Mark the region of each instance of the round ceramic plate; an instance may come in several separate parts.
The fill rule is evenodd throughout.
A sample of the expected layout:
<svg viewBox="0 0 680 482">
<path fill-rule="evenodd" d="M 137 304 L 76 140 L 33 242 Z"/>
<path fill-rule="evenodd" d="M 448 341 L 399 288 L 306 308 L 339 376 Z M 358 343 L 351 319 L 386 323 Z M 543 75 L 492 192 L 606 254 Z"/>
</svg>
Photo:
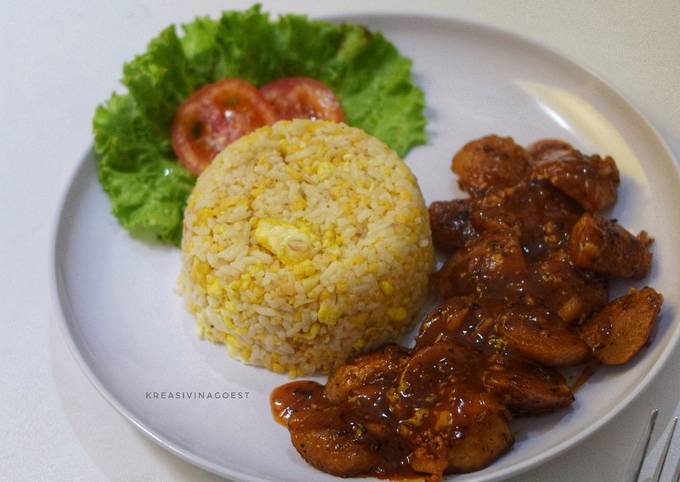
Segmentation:
<svg viewBox="0 0 680 482">
<path fill-rule="evenodd" d="M 573 407 L 547 416 L 515 421 L 516 442 L 511 451 L 483 471 L 455 478 L 459 480 L 499 480 L 538 464 L 579 442 L 613 417 L 644 388 L 657 372 L 679 338 L 680 326 L 675 320 L 680 265 L 677 244 L 680 177 L 669 150 L 643 117 L 608 85 L 570 61 L 534 43 L 491 28 L 461 22 L 422 17 L 371 15 L 333 20 L 351 20 L 383 32 L 412 60 L 415 77 L 426 93 L 429 143 L 410 152 L 406 160 L 418 179 L 427 202 L 461 196 L 449 167 L 451 155 L 465 142 L 489 133 L 513 136 L 522 145 L 543 137 L 562 137 L 584 151 L 611 154 L 617 161 L 623 177 L 614 216 L 631 231 L 646 229 L 655 236 L 653 277 L 645 281 L 665 294 L 663 313 L 651 345 L 625 367 L 600 370 L 577 394 Z M 97 182 L 95 162 L 91 153 L 83 159 L 65 198 L 55 239 L 54 258 L 56 287 L 69 343 L 86 374 L 111 404 L 140 429 L 170 451 L 199 466 L 235 480 L 309 481 L 335 479 L 308 466 L 291 446 L 287 430 L 271 421 L 268 402 L 270 391 L 288 378 L 229 359 L 222 347 L 197 339 L 193 320 L 174 291 L 180 263 L 180 250 L 131 238 L 110 213 L 110 203 Z"/>
</svg>

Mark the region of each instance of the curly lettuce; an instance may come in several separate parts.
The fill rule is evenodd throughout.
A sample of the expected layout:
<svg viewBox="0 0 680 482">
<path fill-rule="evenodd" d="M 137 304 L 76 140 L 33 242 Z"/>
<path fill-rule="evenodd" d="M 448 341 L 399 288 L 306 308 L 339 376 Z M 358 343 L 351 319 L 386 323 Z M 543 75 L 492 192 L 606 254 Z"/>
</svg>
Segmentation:
<svg viewBox="0 0 680 482">
<path fill-rule="evenodd" d="M 134 234 L 147 233 L 164 242 L 179 244 L 181 240 L 183 210 L 196 179 L 178 163 L 171 146 L 170 133 L 174 113 L 182 101 L 200 86 L 228 77 L 243 78 L 258 86 L 280 77 L 307 76 L 321 80 L 332 88 L 342 105 L 348 124 L 358 127 L 382 140 L 403 156 L 414 146 L 426 142 L 423 92 L 412 81 L 410 60 L 400 55 L 395 46 L 378 33 L 359 25 L 310 20 L 303 15 L 286 15 L 273 20 L 257 5 L 245 11 L 227 11 L 218 19 L 202 17 L 182 26 L 183 35 L 179 37 L 173 24 L 148 43 L 147 51 L 124 65 L 122 82 L 129 93 L 125 95 L 115 94 L 96 110 L 93 123 L 100 182 L 111 200 L 113 213 L 124 227 Z"/>
</svg>

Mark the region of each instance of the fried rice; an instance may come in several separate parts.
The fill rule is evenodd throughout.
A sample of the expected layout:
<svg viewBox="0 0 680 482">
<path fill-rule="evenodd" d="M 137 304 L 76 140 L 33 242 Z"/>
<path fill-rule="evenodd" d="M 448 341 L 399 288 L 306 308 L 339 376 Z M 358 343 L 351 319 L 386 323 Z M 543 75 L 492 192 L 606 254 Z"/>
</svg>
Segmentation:
<svg viewBox="0 0 680 482">
<path fill-rule="evenodd" d="M 197 181 L 185 211 L 179 289 L 196 320 L 200 336 L 226 346 L 231 357 L 293 376 L 325 372 L 353 354 L 392 340 L 413 326 L 414 319 L 425 300 L 434 258 L 427 209 L 415 178 L 403 161 L 387 145 L 356 128 L 324 121 L 298 120 L 277 122 L 241 138 L 218 155 Z"/>
</svg>

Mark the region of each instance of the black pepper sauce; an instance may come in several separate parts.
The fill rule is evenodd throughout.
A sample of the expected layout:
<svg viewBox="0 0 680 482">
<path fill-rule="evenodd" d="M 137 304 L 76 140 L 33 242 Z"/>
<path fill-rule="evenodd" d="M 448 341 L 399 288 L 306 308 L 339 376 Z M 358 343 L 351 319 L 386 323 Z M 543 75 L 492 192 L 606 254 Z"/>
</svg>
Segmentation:
<svg viewBox="0 0 680 482">
<path fill-rule="evenodd" d="M 270 406 L 273 418 L 278 423 L 284 426 L 288 427 L 288 421 L 294 413 L 299 412 L 320 409 L 329 405 L 329 403 L 324 392 L 324 386 L 316 382 L 310 381 L 295 381 L 280 386 L 273 390 L 270 396 Z"/>
<path fill-rule="evenodd" d="M 342 403 L 330 403 L 324 392 L 324 386 L 314 382 L 300 381 L 291 382 L 276 388 L 271 394 L 271 409 L 275 420 L 286 426 L 291 419 L 297 430 L 325 430 L 337 432 L 343 436 L 349 435 L 363 450 L 370 451 L 375 461 L 369 469 L 360 474 L 374 476 L 380 478 L 404 478 L 419 477 L 418 473 L 410 469 L 408 456 L 412 449 L 409 443 L 398 435 L 399 420 L 390 412 L 387 390 L 393 386 L 393 381 L 386 378 L 372 384 L 360 387 Z M 298 449 L 303 453 L 306 448 L 303 442 Z"/>
<path fill-rule="evenodd" d="M 593 289 L 561 254 L 568 240 L 571 229 L 583 210 L 545 181 L 528 181 L 473 202 L 470 218 L 481 234 L 465 246 L 477 251 L 457 265 L 454 252 L 453 266 L 447 273 L 451 298 L 431 312 L 422 324 L 413 350 L 403 349 L 403 359 L 397 370 L 356 386 L 346 399 L 333 402 L 326 396 L 324 386 L 311 382 L 293 382 L 274 389 L 271 399 L 273 417 L 292 431 L 315 430 L 344 437 L 334 458 L 346 455 L 342 448 L 352 447 L 351 455 L 365 454 L 366 463 L 347 471 L 314 458 L 310 447 L 295 446 L 307 461 L 321 470 L 343 476 L 371 476 L 394 479 L 418 477 L 439 481 L 445 471 L 464 472 L 484 468 L 513 443 L 509 429 L 499 432 L 508 444 L 498 446 L 480 466 L 456 465 L 456 452 L 465 450 L 466 439 L 480 436 L 481 420 L 495 420 L 496 428 L 507 427 L 511 412 L 516 415 L 543 413 L 570 404 L 574 398 L 561 373 L 532 362 L 511 349 L 498 331 L 498 323 L 509 306 L 532 307 L 537 313 L 546 308 L 556 312 L 572 298 Z M 553 279 L 578 285 L 577 291 L 565 292 L 550 284 Z M 496 272 L 488 267 L 499 260 L 485 258 L 489 252 L 501 255 L 500 270 Z M 547 320 L 567 327 L 568 323 L 555 316 L 545 316 Z M 487 246 L 472 243 L 486 237 Z M 441 289 L 441 271 L 434 279 Z M 550 269 L 547 277 L 543 269 L 545 262 Z M 606 286 L 601 289 L 606 302 Z"/>
<path fill-rule="evenodd" d="M 479 230 L 489 230 L 500 229 L 518 234 L 525 254 L 530 262 L 544 258 L 552 252 L 566 245 L 572 228 L 584 210 L 577 203 L 545 181 L 530 180 L 512 187 L 501 190 L 477 201 L 471 213 L 471 221 Z"/>
<path fill-rule="evenodd" d="M 608 301 L 607 281 L 594 274 L 576 268 L 567 253 L 568 243 L 571 230 L 583 211 L 575 202 L 545 181 L 530 180 L 488 195 L 484 198 L 470 200 L 470 221 L 481 234 L 452 256 L 433 278 L 445 298 L 453 296 L 473 296 L 479 299 L 501 300 L 505 302 L 544 306 L 557 314 L 568 323 L 580 322 L 589 314 L 603 307 Z M 497 263 L 497 270 L 489 269 L 492 263 Z M 488 254 L 500 256 L 499 260 Z"/>
<path fill-rule="evenodd" d="M 510 419 L 506 406 L 516 406 L 513 395 L 494 393 L 494 385 L 504 374 L 522 372 L 535 377 L 552 377 L 508 349 L 496 333 L 495 321 L 507 302 L 501 299 L 487 299 L 482 302 L 473 297 L 463 297 L 446 302 L 433 311 L 422 324 L 414 349 L 401 349 L 401 362 L 396 362 L 393 371 L 355 387 L 345 401 L 334 403 L 327 398 L 323 384 L 306 381 L 295 381 L 276 388 L 270 397 L 274 419 L 285 425 L 293 418 L 297 430 L 328 430 L 343 434 L 352 434 L 352 439 L 375 456 L 375 462 L 367 469 L 353 475 L 372 476 L 385 479 L 402 479 L 427 476 L 434 480 L 447 469 L 448 457 L 471 436 L 477 435 L 478 420 L 494 416 L 506 422 Z M 487 373 L 493 373 L 491 385 L 486 383 Z M 312 464 L 308 454 L 300 453 Z M 508 447 L 512 441 L 508 431 Z"/>
<path fill-rule="evenodd" d="M 497 397 L 486 389 L 482 382 L 482 373 L 498 363 L 509 365 L 512 355 L 496 348 L 490 341 L 489 313 L 474 304 L 469 316 L 464 316 L 459 330 L 452 326 L 447 332 L 445 316 L 432 316 L 429 325 L 430 329 L 421 331 L 417 346 L 412 350 L 401 349 L 401 362 L 395 362 L 394 371 L 378 377 L 353 389 L 347 398 L 339 403 L 332 403 L 325 394 L 323 386 L 314 382 L 294 381 L 276 388 L 271 394 L 271 408 L 275 420 L 285 425 L 292 420 L 296 430 L 330 430 L 343 434 L 349 434 L 375 455 L 375 463 L 367 470 L 355 475 L 373 476 L 384 479 L 401 479 L 429 477 L 433 480 L 446 469 L 449 452 L 465 441 L 470 430 L 475 430 L 476 419 L 491 413 L 508 421 L 509 416 Z M 438 340 L 428 340 L 434 329 L 441 334 Z M 435 474 L 415 469 L 423 466 Z M 311 462 L 307 454 L 301 452 L 306 459 Z"/>
</svg>

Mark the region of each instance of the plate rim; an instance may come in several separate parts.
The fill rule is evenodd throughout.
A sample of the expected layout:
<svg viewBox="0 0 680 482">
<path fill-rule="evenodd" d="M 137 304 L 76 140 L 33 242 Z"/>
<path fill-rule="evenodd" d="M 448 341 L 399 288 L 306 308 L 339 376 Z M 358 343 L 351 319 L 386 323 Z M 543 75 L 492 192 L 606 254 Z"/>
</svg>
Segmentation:
<svg viewBox="0 0 680 482">
<path fill-rule="evenodd" d="M 113 395 L 97 376 L 79 348 L 67 318 L 67 309 L 63 300 L 63 284 L 58 258 L 64 224 L 64 214 L 72 189 L 88 158 L 95 155 L 94 146 L 91 142 L 69 175 L 56 204 L 56 215 L 52 222 L 49 246 L 49 260 L 50 296 L 52 304 L 55 308 L 62 335 L 80 370 L 99 393 L 112 407 L 146 437 L 174 455 L 187 462 L 217 475 L 237 481 L 260 482 L 268 479 L 243 472 L 229 466 L 214 463 L 195 453 L 177 446 L 139 419 Z M 409 9 L 387 12 L 372 10 L 309 16 L 313 20 L 326 20 L 334 22 L 358 22 L 362 19 L 409 19 L 450 24 L 474 30 L 483 30 L 490 34 L 504 36 L 545 52 L 567 63 L 570 67 L 585 73 L 606 89 L 635 114 L 652 135 L 657 144 L 673 162 L 673 172 L 680 186 L 680 164 L 665 140 L 651 121 L 609 81 L 589 67 L 581 64 L 569 55 L 526 35 L 485 22 L 445 15 L 425 14 Z M 608 424 L 636 399 L 650 384 L 667 364 L 670 357 L 680 342 L 680 326 L 676 323 L 667 345 L 651 368 L 634 388 L 606 414 L 585 429 L 535 456 L 500 470 L 495 473 L 482 476 L 479 480 L 492 482 L 518 475 L 543 464 L 585 441 Z"/>
</svg>

